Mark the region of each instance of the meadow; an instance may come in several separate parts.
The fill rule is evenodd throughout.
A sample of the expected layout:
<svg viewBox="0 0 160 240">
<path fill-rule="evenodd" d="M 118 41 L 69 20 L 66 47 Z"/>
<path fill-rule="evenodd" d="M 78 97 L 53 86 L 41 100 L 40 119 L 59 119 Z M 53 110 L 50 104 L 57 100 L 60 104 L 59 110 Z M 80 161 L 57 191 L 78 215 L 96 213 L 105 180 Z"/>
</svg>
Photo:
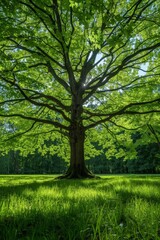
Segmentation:
<svg viewBox="0 0 160 240">
<path fill-rule="evenodd" d="M 101 179 L 83 180 L 58 180 L 52 175 L 0 175 L 0 240 L 19 240 L 23 239 L 28 240 L 119 240 L 160 240 L 160 175 L 107 175 L 101 176 Z"/>
</svg>

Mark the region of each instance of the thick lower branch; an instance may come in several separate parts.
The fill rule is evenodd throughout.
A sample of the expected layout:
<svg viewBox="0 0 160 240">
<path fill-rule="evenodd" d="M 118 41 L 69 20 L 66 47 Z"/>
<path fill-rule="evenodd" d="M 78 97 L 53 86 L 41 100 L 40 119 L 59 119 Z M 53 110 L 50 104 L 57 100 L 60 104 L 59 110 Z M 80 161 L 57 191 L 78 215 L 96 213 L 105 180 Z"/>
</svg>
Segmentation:
<svg viewBox="0 0 160 240">
<path fill-rule="evenodd" d="M 65 130 L 69 130 L 69 127 L 63 125 L 57 122 L 45 119 L 36 118 L 28 116 L 27 116 L 20 114 L 0 114 L 0 117 L 6 117 L 4 118 L 14 117 L 18 117 L 24 119 L 25 119 L 33 121 L 47 124 L 51 125 L 55 125 L 54 126 Z"/>
</svg>

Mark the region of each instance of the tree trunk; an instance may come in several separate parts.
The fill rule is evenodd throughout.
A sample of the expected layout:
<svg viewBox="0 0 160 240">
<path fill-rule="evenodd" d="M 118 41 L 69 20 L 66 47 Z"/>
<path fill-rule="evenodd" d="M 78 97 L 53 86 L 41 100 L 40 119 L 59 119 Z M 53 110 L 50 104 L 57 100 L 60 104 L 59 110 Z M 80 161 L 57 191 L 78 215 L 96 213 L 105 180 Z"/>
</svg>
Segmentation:
<svg viewBox="0 0 160 240">
<path fill-rule="evenodd" d="M 71 118 L 72 122 L 70 126 L 69 138 L 70 150 L 70 165 L 66 173 L 62 176 L 59 178 L 93 178 L 95 177 L 87 168 L 85 164 L 84 153 L 85 132 L 81 116 L 83 111 L 83 107 L 78 103 L 76 103 L 76 100 L 74 100 L 72 106 L 72 114 Z"/>
<path fill-rule="evenodd" d="M 84 148 L 85 134 L 83 126 L 80 125 L 76 126 L 77 125 L 73 126 L 72 127 L 70 134 L 70 147 L 71 151 L 70 160 L 70 166 L 67 172 L 67 175 L 68 173 L 70 177 L 77 178 L 93 177 L 93 174 L 86 168 L 84 156 Z"/>
</svg>

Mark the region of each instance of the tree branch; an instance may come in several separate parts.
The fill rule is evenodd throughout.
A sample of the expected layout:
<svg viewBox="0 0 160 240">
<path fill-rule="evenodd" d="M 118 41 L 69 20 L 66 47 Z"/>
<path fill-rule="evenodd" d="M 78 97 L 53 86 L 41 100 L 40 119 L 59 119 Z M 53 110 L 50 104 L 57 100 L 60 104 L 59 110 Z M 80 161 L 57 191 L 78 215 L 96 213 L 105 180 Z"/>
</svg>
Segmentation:
<svg viewBox="0 0 160 240">
<path fill-rule="evenodd" d="M 11 137 L 6 139 L 5 141 L 8 141 L 18 137 L 27 133 L 33 129 L 35 124 L 37 123 L 35 122 L 34 121 L 30 128 L 25 131 L 22 132 L 15 135 Z"/>
<path fill-rule="evenodd" d="M 41 48 L 42 47 L 37 46 L 37 49 L 45 56 L 53 62 L 58 66 L 63 69 L 66 69 L 64 66 L 57 61 L 45 51 Z M 47 65 L 47 64 L 46 63 L 46 65 Z"/>
<path fill-rule="evenodd" d="M 66 130 L 70 130 L 68 129 L 70 128 L 60 123 L 50 120 L 46 119 L 42 119 L 28 116 L 26 116 L 22 114 L 0 114 L 0 117 L 10 118 L 11 117 L 18 117 L 24 119 L 30 120 L 36 122 L 44 123 L 46 124 L 53 125 L 58 128 Z"/>
<path fill-rule="evenodd" d="M 52 75 L 60 84 L 61 85 L 70 93 L 70 88 L 68 84 L 61 78 L 57 75 L 54 69 L 51 65 L 49 61 L 47 62 L 48 70 Z"/>
<path fill-rule="evenodd" d="M 26 94 L 23 89 L 24 88 L 22 88 L 15 82 L 16 80 L 16 78 L 14 82 L 6 79 L 4 78 L 3 78 L 6 82 L 10 84 L 15 86 L 25 99 L 26 100 L 36 106 L 41 106 L 42 108 L 42 106 L 47 108 L 51 110 L 53 110 L 61 114 L 66 121 L 70 122 L 70 120 L 65 114 L 62 110 L 57 108 L 53 105 L 52 106 L 46 103 L 40 102 L 38 102 L 34 100 L 33 99 L 31 96 L 26 95 Z"/>
<path fill-rule="evenodd" d="M 152 134 L 153 134 L 158 144 L 158 145 L 160 149 L 160 140 L 156 132 L 151 124 L 147 124 L 147 126 Z"/>
<path fill-rule="evenodd" d="M 30 5 L 27 3 L 20 1 L 21 4 L 26 6 L 27 8 L 32 10 L 35 14 L 41 21 L 46 29 L 53 38 L 59 43 L 60 43 L 61 46 L 62 43 L 56 35 L 54 34 L 53 33 L 49 28 L 46 23 L 42 17 L 43 16 L 39 16 L 39 15 L 35 9 Z M 55 27 L 55 25 L 52 26 Z"/>
<path fill-rule="evenodd" d="M 65 105 L 59 100 L 57 98 L 50 95 L 45 94 L 41 92 L 36 91 L 31 89 L 25 88 L 23 88 L 23 90 L 34 93 L 37 95 L 39 95 L 39 97 L 42 97 L 46 99 L 50 100 L 56 104 L 67 112 L 71 111 L 70 110 L 70 106 Z"/>
<path fill-rule="evenodd" d="M 108 114 L 102 113 L 95 113 L 87 112 L 93 117 L 104 117 L 104 118 L 97 121 L 96 122 L 89 125 L 85 127 L 86 130 L 94 127 L 102 123 L 109 121 L 114 117 L 127 114 L 128 115 L 140 115 L 152 113 L 160 113 L 160 109 L 156 109 L 143 111 L 142 112 L 138 111 L 134 111 L 128 110 L 128 111 L 126 110 L 134 106 L 141 106 L 151 104 L 156 102 L 160 102 L 160 98 L 149 101 L 136 103 L 131 103 L 127 105 L 121 109 L 112 113 L 106 113 Z"/>
</svg>

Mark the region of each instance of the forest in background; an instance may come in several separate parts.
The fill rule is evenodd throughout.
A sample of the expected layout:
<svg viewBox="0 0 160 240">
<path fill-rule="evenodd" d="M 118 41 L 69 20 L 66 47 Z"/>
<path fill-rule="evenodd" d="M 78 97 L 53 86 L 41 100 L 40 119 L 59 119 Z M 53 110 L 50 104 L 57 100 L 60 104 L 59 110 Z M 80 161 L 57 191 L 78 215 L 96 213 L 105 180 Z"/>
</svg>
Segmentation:
<svg viewBox="0 0 160 240">
<path fill-rule="evenodd" d="M 156 143 L 145 144 L 147 145 L 140 145 L 136 150 L 138 155 L 134 159 L 130 159 L 129 152 L 125 154 L 128 155 L 128 160 L 124 160 L 123 157 L 119 157 L 113 156 L 107 160 L 106 152 L 102 151 L 99 155 L 91 157 L 85 162 L 87 166 L 93 173 L 98 174 L 103 174 L 134 173 L 160 173 L 160 161 L 159 148 L 159 144 L 155 142 Z M 57 155 L 52 156 L 49 152 L 43 156 L 37 150 L 35 154 L 30 154 L 26 157 L 22 156 L 19 151 L 12 150 L 7 154 L 0 157 L 0 174 L 60 174 L 65 172 L 67 168 L 69 163 L 63 160 L 63 158 Z M 95 148 L 98 149 L 98 144 L 94 143 Z"/>
</svg>

